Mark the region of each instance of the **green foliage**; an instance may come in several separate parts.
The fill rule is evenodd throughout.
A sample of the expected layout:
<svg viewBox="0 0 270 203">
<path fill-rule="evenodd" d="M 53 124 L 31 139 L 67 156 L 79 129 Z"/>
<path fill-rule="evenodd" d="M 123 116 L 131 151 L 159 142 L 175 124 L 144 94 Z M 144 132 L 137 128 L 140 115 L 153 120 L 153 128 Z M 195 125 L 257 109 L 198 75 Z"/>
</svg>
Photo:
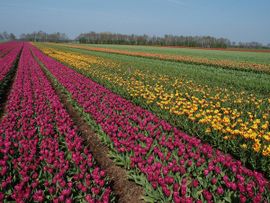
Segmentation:
<svg viewBox="0 0 270 203">
<path fill-rule="evenodd" d="M 224 60 L 223 59 L 236 61 L 249 62 L 258 63 L 269 64 L 270 62 L 270 53 L 256 52 L 247 52 L 235 51 L 211 50 L 201 49 L 179 48 L 158 47 L 150 46 L 143 46 L 121 45 L 117 45 L 97 44 L 93 44 L 89 45 L 82 45 L 84 46 L 110 48 L 118 50 L 122 50 L 132 52 L 138 52 L 155 53 L 159 54 L 178 55 L 189 56 L 200 57 L 210 59 Z"/>
<path fill-rule="evenodd" d="M 245 91 L 247 95 L 253 94 L 259 99 L 269 98 L 270 90 L 270 75 L 266 74 L 234 70 L 230 70 L 207 66 L 186 64 L 151 59 L 140 57 L 136 57 L 98 52 L 89 51 L 80 49 L 69 48 L 61 46 L 50 45 L 51 47 L 66 51 L 71 51 L 84 54 L 88 54 L 112 60 L 120 63 L 123 70 L 131 69 L 132 71 L 139 70 L 143 72 L 148 71 L 149 73 L 174 77 L 185 80 L 190 80 L 198 84 L 213 87 L 226 88 L 233 92 L 238 91 Z M 231 154 L 242 161 L 247 167 L 261 171 L 265 174 L 270 177 L 269 167 L 270 161 L 268 157 L 264 157 L 260 154 L 249 150 L 241 150 L 239 146 L 243 143 L 243 139 L 239 138 L 232 141 L 223 140 L 223 135 L 218 133 L 209 134 L 205 134 L 205 126 L 191 121 L 185 116 L 179 116 L 171 114 L 169 111 L 162 109 L 155 104 L 147 104 L 143 98 L 139 97 L 131 97 L 125 88 L 116 86 L 108 81 L 92 75 L 86 71 L 77 69 L 73 67 L 73 69 L 87 76 L 125 98 L 130 100 L 137 105 L 150 110 L 161 118 L 169 122 L 173 125 L 181 129 L 185 132 L 191 135 L 195 135 L 204 141 L 221 150 L 224 152 Z M 244 112 L 253 111 L 254 107 L 253 105 L 245 106 L 234 106 L 229 103 L 227 105 L 233 108 L 241 108 Z M 97 68 L 105 73 L 116 74 L 120 74 L 113 69 L 98 66 Z M 153 85 L 159 81 L 152 81 Z M 247 140 L 247 144 L 251 146 L 250 142 Z M 168 84 L 164 83 L 163 86 L 169 86 Z M 200 97 L 199 94 L 194 96 Z M 103 140 L 106 140 L 103 135 Z M 266 109 L 270 107 L 265 106 Z"/>
</svg>

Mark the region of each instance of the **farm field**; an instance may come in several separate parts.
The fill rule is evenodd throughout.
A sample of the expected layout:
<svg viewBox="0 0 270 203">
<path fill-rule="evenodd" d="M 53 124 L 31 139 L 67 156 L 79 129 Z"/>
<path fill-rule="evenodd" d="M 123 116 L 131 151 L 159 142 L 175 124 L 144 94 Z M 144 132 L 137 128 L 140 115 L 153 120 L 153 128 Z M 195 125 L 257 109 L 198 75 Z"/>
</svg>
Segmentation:
<svg viewBox="0 0 270 203">
<path fill-rule="evenodd" d="M 170 63 L 165 68 L 164 64 L 157 60 L 136 58 L 116 55 L 112 58 L 106 55 L 88 55 L 92 53 L 71 52 L 67 49 L 63 50 L 60 46 L 60 52 L 55 49 L 43 49 L 46 53 L 68 64 L 76 67 L 92 77 L 106 85 L 116 86 L 115 90 L 124 96 L 131 97 L 140 105 L 152 108 L 163 118 L 168 118 L 169 122 L 193 134 L 206 135 L 208 141 L 212 141 L 214 145 L 223 150 L 229 148 L 221 143 L 220 138 L 227 140 L 234 140 L 238 146 L 234 149 L 238 156 L 246 156 L 239 153 L 238 147 L 250 148 L 256 152 L 253 165 L 257 165 L 256 157 L 258 153 L 267 156 L 269 148 L 267 143 L 269 132 L 268 126 L 269 98 L 269 89 L 270 87 L 268 74 L 262 74 L 246 72 L 227 70 L 201 66 Z M 257 132 L 261 133 L 261 136 L 254 136 Z M 258 128 L 253 130 L 254 124 Z M 236 76 L 231 76 L 233 72 Z M 238 78 L 242 78 L 241 82 Z"/>
<path fill-rule="evenodd" d="M 2 117 L 0 125 L 0 158 L 1 177 L 0 202 L 14 201 L 19 202 L 41 202 L 48 201 L 61 202 L 85 201 L 92 202 L 96 200 L 103 202 L 108 202 L 113 199 L 110 186 L 107 178 L 105 172 L 95 165 L 95 162 L 89 148 L 84 144 L 73 123 L 38 63 L 34 58 L 31 52 L 32 45 L 25 43 L 22 48 L 21 43 L 17 43 L 16 52 L 8 54 L 10 61 L 19 60 L 16 74 L 7 102 L 4 116 Z M 9 66 L 10 68 L 14 65 L 7 60 Z M 19 52 L 20 58 L 16 58 Z"/>
<path fill-rule="evenodd" d="M 226 51 L 222 51 L 197 49 L 169 48 L 152 47 L 140 46 L 132 46 L 136 48 L 132 48 L 128 49 L 128 46 L 116 45 L 95 45 L 91 46 L 74 44 L 68 44 L 64 46 L 95 51 L 99 51 L 103 52 L 120 54 L 134 56 L 152 58 L 163 60 L 183 62 L 184 63 L 200 65 L 208 65 L 230 69 L 236 69 L 248 71 L 263 72 L 270 73 L 269 59 L 269 53 L 254 52 Z"/>
<path fill-rule="evenodd" d="M 1 101 L 0 134 L 0 201 L 39 202 L 126 202 L 122 198 L 124 192 L 117 191 L 115 175 L 99 157 L 101 153 L 95 151 L 91 139 L 97 139 L 108 151 L 107 157 L 127 174 L 124 187 L 136 188 L 138 199 L 127 199 L 131 202 L 270 202 L 270 123 L 270 53 L 234 52 L 186 49 L 162 48 L 141 46 L 89 45 L 44 43 L 11 42 L 0 44 L 0 95 Z M 95 134 L 91 138 L 89 131 Z"/>
<path fill-rule="evenodd" d="M 229 51 L 223 50 L 214 50 L 207 49 L 185 48 L 163 47 L 148 46 L 136 45 L 124 45 L 102 44 L 92 44 L 90 45 L 86 44 L 82 44 L 82 46 L 91 47 L 109 48 L 111 49 L 122 50 L 132 52 L 142 52 L 155 53 L 175 55 L 180 55 L 200 57 L 204 57 L 210 59 L 215 59 L 219 60 L 226 59 L 230 60 L 252 62 L 268 64 L 270 63 L 269 54 L 270 51 L 268 50 L 264 52 L 260 52 L 260 50 L 250 51 L 245 50 L 241 51 L 241 49 L 235 51 L 233 50 Z"/>
</svg>

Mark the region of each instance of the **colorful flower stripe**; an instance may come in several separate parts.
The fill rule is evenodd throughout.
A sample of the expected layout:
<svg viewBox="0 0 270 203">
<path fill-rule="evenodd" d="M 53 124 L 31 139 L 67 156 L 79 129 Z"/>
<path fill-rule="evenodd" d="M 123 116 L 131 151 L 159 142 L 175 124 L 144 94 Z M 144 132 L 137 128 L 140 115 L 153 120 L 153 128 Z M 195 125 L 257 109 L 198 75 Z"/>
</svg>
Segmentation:
<svg viewBox="0 0 270 203">
<path fill-rule="evenodd" d="M 4 57 L 5 55 L 13 49 L 18 46 L 18 43 L 16 42 L 8 42 L 0 44 L 0 58 Z"/>
<path fill-rule="evenodd" d="M 169 60 L 182 62 L 194 64 L 205 65 L 215 66 L 219 67 L 244 70 L 251 70 L 263 72 L 270 73 L 270 66 L 266 64 L 262 64 L 245 62 L 238 62 L 230 60 L 213 60 L 205 58 L 202 58 L 190 56 L 175 55 L 161 54 L 154 53 L 140 52 L 133 52 L 127 51 L 108 48 L 94 47 L 85 46 L 77 45 L 72 45 L 68 44 L 70 45 L 62 45 L 65 46 L 93 51 L 97 51 L 109 53 L 123 54 L 124 55 L 135 56 L 151 58 L 155 58 L 163 60 Z"/>
<path fill-rule="evenodd" d="M 34 202 L 108 202 L 112 199 L 111 189 L 109 185 L 104 171 L 95 165 L 94 161 L 89 149 L 83 145 L 83 139 L 76 132 L 76 128 L 49 82 L 30 52 L 31 44 L 25 44 L 22 53 L 19 63 L 18 70 L 11 92 L 8 99 L 7 111 L 0 124 L 0 197 L 0 201 Z"/>
<path fill-rule="evenodd" d="M 270 139 L 269 122 L 270 116 L 269 111 L 270 99 L 267 97 L 260 98 L 242 91 L 241 93 L 231 89 L 223 88 L 211 87 L 195 84 L 193 81 L 164 75 L 159 75 L 145 71 L 136 70 L 132 72 L 132 78 L 126 67 L 121 66 L 115 62 L 97 57 L 71 52 L 66 52 L 55 49 L 40 47 L 44 53 L 54 58 L 71 66 L 87 72 L 93 77 L 105 82 L 109 82 L 116 87 L 124 89 L 128 94 L 134 98 L 143 98 L 147 104 L 154 104 L 176 116 L 183 116 L 191 122 L 195 122 L 205 128 L 204 133 L 210 135 L 217 133 L 222 136 L 213 135 L 211 140 L 219 140 L 221 136 L 227 141 L 237 140 L 237 144 L 240 150 L 249 152 L 262 154 L 264 156 L 270 156 Z"/>
<path fill-rule="evenodd" d="M 0 47 L 0 58 L 1 58 L 7 54 L 10 50 L 10 46 L 6 46 L 8 47 Z"/>
<path fill-rule="evenodd" d="M 16 48 L 15 48 L 2 58 L 0 58 L 0 83 L 3 80 L 13 66 L 21 50 L 23 43 L 17 43 L 17 44 Z"/>
<path fill-rule="evenodd" d="M 204 200 L 210 202 L 216 202 L 220 200 L 233 201 L 251 201 L 258 202 L 262 201 L 266 202 L 270 201 L 269 188 L 269 182 L 259 173 L 243 167 L 241 162 L 234 159 L 230 156 L 212 148 L 210 145 L 202 143 L 198 138 L 191 137 L 168 124 L 151 113 L 137 106 L 113 93 L 107 89 L 84 76 L 65 66 L 40 52 L 37 48 L 33 48 L 33 52 L 52 74 L 71 94 L 73 99 L 79 103 L 83 108 L 85 112 L 90 114 L 94 120 L 98 123 L 111 139 L 120 156 L 127 156 L 131 159 L 130 166 L 138 168 L 141 173 L 145 174 L 148 180 L 152 185 L 153 189 L 163 195 L 167 202 L 171 201 L 178 202 L 192 202 L 196 200 L 201 203 Z"/>
</svg>

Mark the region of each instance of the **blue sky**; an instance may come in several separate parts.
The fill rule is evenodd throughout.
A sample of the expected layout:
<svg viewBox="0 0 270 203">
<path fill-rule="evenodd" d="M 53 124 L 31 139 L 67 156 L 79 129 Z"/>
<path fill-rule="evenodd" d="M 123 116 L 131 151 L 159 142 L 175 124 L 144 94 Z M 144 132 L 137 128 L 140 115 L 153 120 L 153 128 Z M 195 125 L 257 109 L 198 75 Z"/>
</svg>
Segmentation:
<svg viewBox="0 0 270 203">
<path fill-rule="evenodd" d="M 217 37 L 225 37 L 233 41 L 257 41 L 263 43 L 270 43 L 270 0 L 132 0 L 28 0 L 0 0 L 0 32 L 5 31 L 14 33 L 19 36 L 22 33 L 42 30 L 49 33 L 58 31 L 67 33 L 69 37 L 74 37 L 83 32 L 94 31 L 98 32 L 105 31 L 115 32 L 129 34 L 147 34 L 161 36 L 165 34 L 186 35 L 209 35 Z"/>
</svg>

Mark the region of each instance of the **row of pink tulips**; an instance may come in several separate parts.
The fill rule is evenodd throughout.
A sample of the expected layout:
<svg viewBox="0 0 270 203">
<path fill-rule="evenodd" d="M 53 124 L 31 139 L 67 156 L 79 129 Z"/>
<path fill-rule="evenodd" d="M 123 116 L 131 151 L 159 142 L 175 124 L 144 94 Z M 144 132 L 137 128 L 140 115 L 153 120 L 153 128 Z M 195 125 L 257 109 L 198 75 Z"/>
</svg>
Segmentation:
<svg viewBox="0 0 270 203">
<path fill-rule="evenodd" d="M 5 201 L 28 202 L 110 202 L 113 198 L 110 186 L 107 178 L 105 172 L 96 165 L 89 148 L 85 146 L 82 138 L 77 134 L 77 130 L 69 116 L 42 70 L 31 54 L 30 48 L 31 44 L 25 44 L 21 55 L 15 80 L 10 93 L 6 107 L 7 111 L 0 124 L 0 202 Z"/>
<path fill-rule="evenodd" d="M 8 53 L 2 58 L 0 58 L 0 82 L 2 81 L 11 69 L 13 66 L 17 58 L 18 57 L 22 47 L 23 43 L 17 43 L 17 46 Z M 14 44 L 12 43 L 10 44 L 6 45 L 8 46 L 14 46 Z"/>
<path fill-rule="evenodd" d="M 0 44 L 0 58 L 4 56 L 10 52 L 10 51 L 18 46 L 18 43 L 16 42 L 11 41 L 13 42 L 8 42 Z"/>
<path fill-rule="evenodd" d="M 117 95 L 83 75 L 47 56 L 36 48 L 33 48 L 33 52 L 59 82 L 63 86 L 69 91 L 73 98 L 102 128 L 105 133 L 109 136 L 120 156 L 127 156 L 130 160 L 130 167 L 136 168 L 147 177 L 148 182 L 151 183 L 153 190 L 159 192 L 163 200 L 167 202 L 171 201 L 178 202 L 209 202 L 226 201 L 230 202 L 234 201 L 241 202 L 270 202 L 270 193 L 269 181 L 259 172 L 250 170 L 244 167 L 241 162 L 236 160 L 231 156 L 213 148 L 210 145 L 203 143 L 198 139 L 188 135 L 175 128 L 165 121 L 161 119 L 144 109 Z"/>
</svg>

